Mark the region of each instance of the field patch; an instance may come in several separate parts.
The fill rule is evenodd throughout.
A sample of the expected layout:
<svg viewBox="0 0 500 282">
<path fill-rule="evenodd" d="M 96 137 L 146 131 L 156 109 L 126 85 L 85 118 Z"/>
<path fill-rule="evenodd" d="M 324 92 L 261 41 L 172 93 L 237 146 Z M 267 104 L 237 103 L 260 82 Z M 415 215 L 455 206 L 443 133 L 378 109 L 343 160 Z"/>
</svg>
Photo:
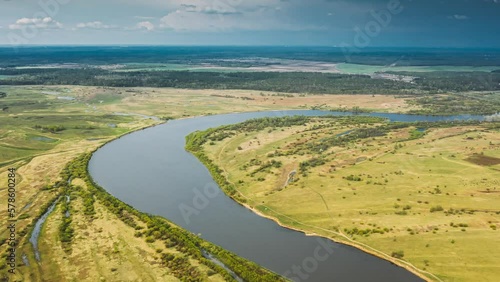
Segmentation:
<svg viewBox="0 0 500 282">
<path fill-rule="evenodd" d="M 475 164 L 483 166 L 492 166 L 500 164 L 500 158 L 493 157 L 489 156 L 481 155 L 474 155 L 466 159 L 468 161 Z"/>
</svg>

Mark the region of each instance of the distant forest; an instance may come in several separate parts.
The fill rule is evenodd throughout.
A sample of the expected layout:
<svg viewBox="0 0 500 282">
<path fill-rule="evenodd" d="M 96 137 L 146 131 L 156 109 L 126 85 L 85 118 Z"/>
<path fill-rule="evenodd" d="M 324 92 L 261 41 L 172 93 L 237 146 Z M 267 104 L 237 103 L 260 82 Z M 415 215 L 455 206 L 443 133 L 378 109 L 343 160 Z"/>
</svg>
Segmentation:
<svg viewBox="0 0 500 282">
<path fill-rule="evenodd" d="M 230 73 L 224 72 L 168 71 L 150 71 L 116 72 L 94 68 L 72 69 L 25 69 L 5 68 L 0 70 L 0 75 L 5 75 L 0 81 L 0 85 L 75 85 L 121 87 L 165 87 L 199 89 L 241 89 L 295 93 L 330 94 L 430 94 L 450 92 L 479 91 L 491 91 L 500 90 L 500 72 L 441 72 L 423 73 L 399 72 L 393 74 L 418 77 L 413 83 L 383 79 L 374 79 L 366 75 L 357 75 L 318 73 L 241 72 Z"/>
</svg>

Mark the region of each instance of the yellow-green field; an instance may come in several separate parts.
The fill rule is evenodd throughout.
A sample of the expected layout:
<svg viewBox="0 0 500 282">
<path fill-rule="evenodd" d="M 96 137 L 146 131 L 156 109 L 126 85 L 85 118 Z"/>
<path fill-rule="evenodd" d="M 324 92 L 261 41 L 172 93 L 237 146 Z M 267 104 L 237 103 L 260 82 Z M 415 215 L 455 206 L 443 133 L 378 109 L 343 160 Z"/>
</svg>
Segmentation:
<svg viewBox="0 0 500 282">
<path fill-rule="evenodd" d="M 52 95 L 45 95 L 40 92 L 49 90 L 32 88 L 32 87 L 1 88 L 9 95 L 1 101 L 2 105 L 7 105 L 8 109 L 0 112 L 0 183 L 7 184 L 7 168 L 16 168 L 16 208 L 18 219 L 16 227 L 19 238 L 34 224 L 33 220 L 42 212 L 42 207 L 52 199 L 55 191 L 50 191 L 45 188 L 60 179 L 59 175 L 64 166 L 79 154 L 93 150 L 105 142 L 125 133 L 155 124 L 153 120 L 121 116 L 114 116 L 104 112 L 90 111 L 86 103 L 59 99 Z M 37 264 L 29 241 L 29 234 L 22 237 L 17 250 L 17 261 L 16 276 L 6 274 L 5 259 L 2 255 L 2 276 L 29 281 L 72 281 L 76 280 L 99 281 L 100 277 L 94 275 L 99 274 L 103 277 L 108 277 L 111 267 L 110 260 L 96 260 L 95 256 L 105 257 L 106 246 L 113 245 L 113 240 L 101 240 L 101 246 L 97 244 L 93 245 L 84 240 L 76 241 L 75 245 L 77 249 L 84 246 L 97 248 L 93 254 L 84 252 L 71 255 L 60 253 L 61 245 L 56 232 L 61 214 L 57 212 L 60 208 L 59 204 L 47 221 L 40 238 L 40 248 L 42 255 L 42 262 Z M 0 198 L 5 200 L 1 205 L 6 207 L 1 210 L 2 228 L 0 235 L 2 242 L 9 235 L 6 228 L 7 210 L 7 192 L 6 185 L 1 185 Z M 148 262 L 139 260 L 135 268 L 150 267 Z M 31 264 L 29 268 L 24 265 L 21 258 L 25 253 Z M 119 222 L 109 220 L 109 229 L 119 228 Z M 1 254 L 6 255 L 6 245 L 2 243 Z M 84 260 L 93 260 L 93 264 L 83 266 Z M 103 209 L 98 216 L 105 218 L 106 214 Z M 77 211 L 73 217 L 76 223 L 79 216 Z M 78 200 L 73 203 L 78 212 Z M 121 236 L 127 237 L 125 229 Z M 76 228 L 77 234 L 84 231 Z M 138 253 L 134 246 L 131 251 Z M 84 276 L 81 271 L 89 271 Z M 133 238 L 126 237 L 131 243 Z M 71 263 L 73 267 L 65 268 Z M 102 268 L 99 273 L 96 268 Z"/>
<path fill-rule="evenodd" d="M 18 219 L 16 226 L 18 234 L 28 232 L 41 212 L 54 196 L 54 190 L 48 190 L 47 186 L 59 180 L 61 171 L 67 163 L 82 153 L 91 151 L 108 141 L 126 133 L 162 122 L 141 115 L 171 118 L 178 118 L 232 112 L 286 109 L 302 109 L 317 106 L 350 108 L 354 107 L 371 108 L 381 111 L 406 111 L 413 108 L 404 99 L 377 95 L 305 96 L 249 91 L 183 90 L 176 89 L 88 87 L 72 86 L 25 86 L 21 87 L 1 87 L 0 91 L 8 93 L 6 98 L 0 98 L 0 199 L 5 199 L 0 210 L 1 229 L 0 234 L 2 261 L 0 272 L 3 276 L 8 269 L 5 264 L 7 229 L 7 168 L 17 168 L 16 206 Z M 176 280 L 168 270 L 157 263 L 157 250 L 167 253 L 172 251 L 134 236 L 134 230 L 122 222 L 96 201 L 96 220 L 90 221 L 80 212 L 82 203 L 81 195 L 75 193 L 71 202 L 72 224 L 75 228 L 71 254 L 65 252 L 57 234 L 62 217 L 60 203 L 44 225 L 40 238 L 41 263 L 36 263 L 28 234 L 23 235 L 17 253 L 17 276 L 12 277 L 25 281 L 165 281 Z M 193 265 L 198 265 L 201 272 L 206 274 L 209 280 L 217 281 L 222 279 L 217 275 L 209 276 L 207 270 L 194 260 Z M 32 266 L 26 267 L 21 260 L 21 254 L 26 254 Z M 75 184 L 85 187 L 77 179 Z M 123 113 L 128 115 L 118 115 L 114 113 Z"/>
<path fill-rule="evenodd" d="M 124 88 L 68 86 L 40 87 L 30 87 L 34 91 L 50 91 L 59 93 L 63 96 L 75 97 L 79 101 L 87 103 L 90 108 L 110 112 L 123 112 L 162 116 L 167 115 L 175 118 L 235 112 L 293 109 L 309 109 L 313 107 L 329 109 L 350 109 L 357 107 L 382 112 L 406 112 L 419 109 L 420 107 L 407 103 L 411 98 L 404 98 L 387 95 L 307 95 L 247 90 L 204 90 L 161 88 Z"/>
<path fill-rule="evenodd" d="M 269 128 L 258 131 L 234 131 L 235 135 L 220 141 L 205 142 L 203 149 L 207 156 L 219 166 L 230 183 L 234 184 L 247 205 L 263 215 L 270 217 L 289 227 L 324 236 L 356 246 L 406 267 L 430 280 L 439 281 L 498 281 L 500 274 L 498 255 L 500 248 L 500 135 L 498 123 L 430 127 L 425 130 L 412 126 L 391 129 L 385 136 L 360 138 L 318 150 L 327 138 L 353 130 L 375 128 L 385 123 L 360 123 L 354 120 L 313 118 L 304 125 Z M 294 170 L 295 175 L 287 186 L 287 179 Z M 305 162 L 314 163 L 315 159 L 323 161 L 306 167 Z M 276 166 L 267 165 L 274 159 Z"/>
</svg>

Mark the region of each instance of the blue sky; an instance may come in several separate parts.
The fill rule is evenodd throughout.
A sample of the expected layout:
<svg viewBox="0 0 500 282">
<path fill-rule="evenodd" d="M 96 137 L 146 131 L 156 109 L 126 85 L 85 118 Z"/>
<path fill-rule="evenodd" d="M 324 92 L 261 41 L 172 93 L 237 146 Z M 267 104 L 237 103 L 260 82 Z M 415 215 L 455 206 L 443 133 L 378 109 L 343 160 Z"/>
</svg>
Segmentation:
<svg viewBox="0 0 500 282">
<path fill-rule="evenodd" d="M 393 46 L 454 47 L 500 47 L 500 0 L 325 0 L 109 0 L 0 0 L 0 45 L 41 44 L 116 44 L 173 45 L 307 45 L 364 47 Z"/>
</svg>

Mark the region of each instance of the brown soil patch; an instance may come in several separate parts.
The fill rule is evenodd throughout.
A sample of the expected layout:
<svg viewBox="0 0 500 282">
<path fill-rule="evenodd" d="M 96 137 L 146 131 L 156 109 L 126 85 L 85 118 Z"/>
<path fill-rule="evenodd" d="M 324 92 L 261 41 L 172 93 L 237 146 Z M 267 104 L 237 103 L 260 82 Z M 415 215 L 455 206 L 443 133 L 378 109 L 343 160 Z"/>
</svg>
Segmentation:
<svg viewBox="0 0 500 282">
<path fill-rule="evenodd" d="M 470 157 L 465 160 L 475 164 L 483 166 L 492 166 L 500 164 L 500 158 L 490 157 L 491 156 L 478 155 L 474 155 Z"/>
</svg>

